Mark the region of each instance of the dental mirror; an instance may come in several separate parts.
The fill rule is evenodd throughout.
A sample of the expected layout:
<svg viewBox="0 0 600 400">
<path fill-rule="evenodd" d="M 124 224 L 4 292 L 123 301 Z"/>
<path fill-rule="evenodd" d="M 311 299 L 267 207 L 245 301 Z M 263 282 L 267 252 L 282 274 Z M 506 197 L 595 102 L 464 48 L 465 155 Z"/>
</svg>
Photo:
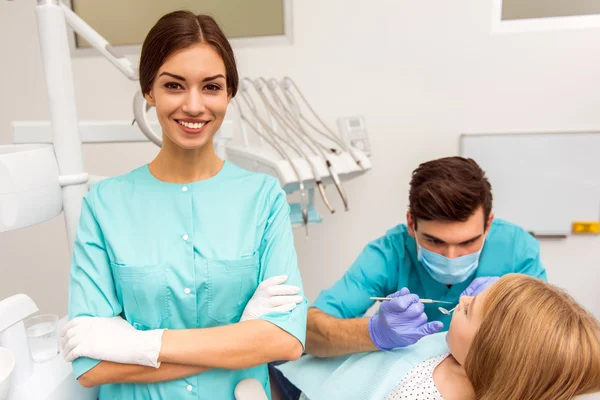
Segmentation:
<svg viewBox="0 0 600 400">
<path fill-rule="evenodd" d="M 458 305 L 456 306 L 450 310 L 448 310 L 442 307 L 438 307 L 438 310 L 445 315 L 451 315 L 451 314 L 458 306 Z"/>
</svg>

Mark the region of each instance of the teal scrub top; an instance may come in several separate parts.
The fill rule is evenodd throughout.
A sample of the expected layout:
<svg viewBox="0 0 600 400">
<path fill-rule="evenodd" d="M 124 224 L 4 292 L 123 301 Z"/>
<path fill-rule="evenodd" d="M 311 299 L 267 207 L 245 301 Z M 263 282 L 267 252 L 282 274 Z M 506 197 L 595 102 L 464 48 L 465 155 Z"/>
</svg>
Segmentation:
<svg viewBox="0 0 600 400">
<path fill-rule="evenodd" d="M 84 198 L 73 254 L 69 290 L 69 319 L 80 316 L 111 317 L 121 315 L 138 330 L 206 328 L 238 323 L 244 308 L 261 281 L 276 275 L 289 275 L 286 283 L 302 287 L 289 216 L 290 207 L 277 180 L 267 175 L 248 172 L 226 161 L 220 172 L 212 178 L 187 184 L 166 183 L 155 178 L 146 165 L 122 176 L 108 179 L 93 185 Z M 256 378 L 271 398 L 267 364 L 244 370 L 228 370 L 216 369 L 175 381 L 147 384 L 108 384 L 100 387 L 100 399 L 233 399 L 236 384 L 246 378 Z M 295 337 L 305 345 L 307 303 L 306 299 L 291 312 L 266 314 L 259 319 L 271 322 Z M 73 370 L 77 378 L 101 362 L 83 357 L 73 361 Z"/>
<path fill-rule="evenodd" d="M 368 297 L 384 297 L 406 287 L 421 298 L 448 301 L 457 304 L 461 294 L 475 278 L 487 276 L 500 276 L 510 273 L 522 273 L 547 281 L 545 269 L 540 260 L 540 250 L 538 241 L 522 228 L 502 220 L 494 219 L 484 245 L 477 270 L 470 278 L 463 282 L 449 287 L 433 279 L 418 260 L 416 240 L 409 234 L 406 224 L 398 225 L 387 232 L 384 236 L 369 243 L 343 277 L 330 288 L 321 292 L 312 306 L 328 314 L 338 318 L 351 318 L 362 317 L 374 302 Z M 429 321 L 437 320 L 443 322 L 445 331 L 449 328 L 451 317 L 442 314 L 438 309 L 439 304 L 423 304 Z"/>
</svg>

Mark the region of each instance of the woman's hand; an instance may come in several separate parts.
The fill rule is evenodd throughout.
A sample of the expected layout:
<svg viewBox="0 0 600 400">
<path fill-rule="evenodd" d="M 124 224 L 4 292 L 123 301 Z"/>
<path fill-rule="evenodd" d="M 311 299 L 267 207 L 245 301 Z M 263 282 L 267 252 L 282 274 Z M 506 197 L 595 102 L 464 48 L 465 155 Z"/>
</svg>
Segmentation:
<svg viewBox="0 0 600 400">
<path fill-rule="evenodd" d="M 138 331 L 126 321 L 119 316 L 110 318 L 100 317 L 86 317 L 73 318 L 61 331 L 61 346 L 63 355 L 66 361 L 70 362 L 80 357 L 84 357 L 124 364 L 134 364 L 159 368 L 158 356 L 160 351 L 163 329 L 144 331 Z"/>
<path fill-rule="evenodd" d="M 254 294 L 247 304 L 241 317 L 240 322 L 257 319 L 263 315 L 274 312 L 288 312 L 294 309 L 298 303 L 303 301 L 303 296 L 298 295 L 300 288 L 296 286 L 283 284 L 289 277 L 282 275 L 280 276 L 275 276 L 265 280 L 259 284 Z"/>
</svg>

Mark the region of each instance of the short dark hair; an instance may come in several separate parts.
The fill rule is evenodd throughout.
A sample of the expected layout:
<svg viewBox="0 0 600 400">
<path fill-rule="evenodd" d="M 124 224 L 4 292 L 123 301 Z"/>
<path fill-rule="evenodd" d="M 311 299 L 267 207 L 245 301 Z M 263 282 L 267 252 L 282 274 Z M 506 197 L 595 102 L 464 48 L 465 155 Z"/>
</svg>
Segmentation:
<svg viewBox="0 0 600 400">
<path fill-rule="evenodd" d="M 447 157 L 423 163 L 414 171 L 410 182 L 409 201 L 409 210 L 416 226 L 417 219 L 431 221 L 464 222 L 476 212 L 479 207 L 483 207 L 484 217 L 484 224 L 486 224 L 492 209 L 492 198 L 491 185 L 484 172 L 474 160 L 461 157 Z"/>
<path fill-rule="evenodd" d="M 190 11 L 181 10 L 169 13 L 160 18 L 147 35 L 142 46 L 139 69 L 139 78 L 142 94 L 148 94 L 160 68 L 168 58 L 176 52 L 200 43 L 205 43 L 211 45 L 223 60 L 226 71 L 226 82 L 233 98 L 237 92 L 239 79 L 233 51 L 224 33 L 214 19 L 207 15 L 196 15 Z"/>
</svg>

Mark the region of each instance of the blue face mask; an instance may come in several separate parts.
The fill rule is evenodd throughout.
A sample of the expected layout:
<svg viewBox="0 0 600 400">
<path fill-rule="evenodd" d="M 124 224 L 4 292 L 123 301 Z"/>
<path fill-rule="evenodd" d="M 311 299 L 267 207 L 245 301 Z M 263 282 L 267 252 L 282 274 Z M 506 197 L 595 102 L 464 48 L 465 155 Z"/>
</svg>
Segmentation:
<svg viewBox="0 0 600 400">
<path fill-rule="evenodd" d="M 480 250 L 474 253 L 452 259 L 446 257 L 426 249 L 419 245 L 417 240 L 418 255 L 418 259 L 433 279 L 446 285 L 454 285 L 465 281 L 474 273 L 478 266 L 480 257 L 485 239 Z"/>
</svg>

